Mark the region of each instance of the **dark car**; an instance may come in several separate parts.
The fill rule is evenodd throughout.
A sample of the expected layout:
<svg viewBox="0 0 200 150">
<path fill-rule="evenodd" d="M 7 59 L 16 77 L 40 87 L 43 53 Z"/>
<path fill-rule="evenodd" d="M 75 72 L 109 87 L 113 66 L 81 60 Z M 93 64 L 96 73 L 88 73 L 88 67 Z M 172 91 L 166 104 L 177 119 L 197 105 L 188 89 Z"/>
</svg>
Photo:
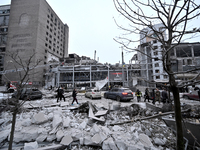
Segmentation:
<svg viewBox="0 0 200 150">
<path fill-rule="evenodd" d="M 185 99 L 198 100 L 200 100 L 199 96 L 198 95 L 197 91 L 192 91 L 194 92 L 187 93 L 183 93 L 182 97 Z"/>
<path fill-rule="evenodd" d="M 20 95 L 19 99 L 25 100 L 29 100 L 40 99 L 42 98 L 42 92 L 39 90 L 35 88 L 31 89 L 33 88 L 25 88 L 20 90 L 21 95 Z M 18 91 L 16 91 L 12 94 L 12 98 L 16 98 L 18 93 Z"/>
<path fill-rule="evenodd" d="M 104 98 L 108 98 L 117 100 L 118 101 L 129 101 L 134 98 L 133 96 L 133 92 L 128 88 L 113 88 L 110 90 L 105 92 L 104 94 Z"/>
</svg>

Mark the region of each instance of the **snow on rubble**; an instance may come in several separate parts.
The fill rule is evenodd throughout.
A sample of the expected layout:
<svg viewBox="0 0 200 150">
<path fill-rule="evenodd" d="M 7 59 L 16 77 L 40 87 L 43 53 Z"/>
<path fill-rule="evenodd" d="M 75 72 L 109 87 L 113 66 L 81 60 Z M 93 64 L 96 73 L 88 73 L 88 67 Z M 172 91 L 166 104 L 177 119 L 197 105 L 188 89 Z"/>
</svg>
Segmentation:
<svg viewBox="0 0 200 150">
<path fill-rule="evenodd" d="M 81 104 L 70 105 L 72 100 L 71 93 L 65 93 L 66 102 L 56 102 L 55 93 L 51 91 L 47 91 L 43 90 L 44 95 L 42 100 L 27 101 L 23 106 L 22 112 L 18 114 L 15 127 L 14 141 L 13 148 L 18 149 L 30 150 L 31 149 L 65 149 L 65 148 L 72 149 L 93 149 L 97 148 L 104 150 L 108 150 L 110 149 L 115 150 L 151 149 L 155 150 L 166 149 L 175 149 L 175 144 L 176 138 L 169 128 L 165 125 L 163 121 L 159 119 L 154 119 L 138 121 L 119 125 L 109 125 L 114 123 L 127 121 L 146 116 L 153 115 L 155 112 L 146 108 L 146 106 L 144 102 L 138 103 L 134 102 L 130 103 L 120 103 L 109 99 L 91 100 L 85 98 L 83 93 L 79 93 L 77 97 Z M 0 123 L 1 127 L 0 132 L 0 141 L 2 149 L 7 149 L 11 125 L 12 116 L 11 112 L 7 111 L 1 113 Z M 4 97 L 8 97 L 8 95 L 4 95 Z"/>
</svg>

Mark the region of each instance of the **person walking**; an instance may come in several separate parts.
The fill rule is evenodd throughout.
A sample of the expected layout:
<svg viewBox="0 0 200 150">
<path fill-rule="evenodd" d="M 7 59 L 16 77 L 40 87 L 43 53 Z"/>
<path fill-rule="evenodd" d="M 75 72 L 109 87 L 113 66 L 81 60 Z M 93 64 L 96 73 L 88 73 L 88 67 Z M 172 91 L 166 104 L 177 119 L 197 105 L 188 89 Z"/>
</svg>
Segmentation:
<svg viewBox="0 0 200 150">
<path fill-rule="evenodd" d="M 199 99 L 200 101 L 200 88 L 199 87 L 195 87 L 194 90 L 197 91 Z"/>
<path fill-rule="evenodd" d="M 60 98 L 60 92 L 59 94 L 60 90 L 60 87 L 58 87 L 57 91 L 56 89 L 57 95 L 57 104 Z"/>
<path fill-rule="evenodd" d="M 135 94 L 137 97 L 137 101 L 140 102 L 142 94 L 140 90 L 138 88 Z"/>
<path fill-rule="evenodd" d="M 71 105 L 73 105 L 74 101 L 78 102 L 76 103 L 79 104 L 76 97 L 77 93 L 76 89 L 74 89 L 72 93 L 73 100 Z"/>
<path fill-rule="evenodd" d="M 151 103 L 155 104 L 155 91 L 156 90 L 152 89 L 152 94 L 153 102 Z"/>
<path fill-rule="evenodd" d="M 60 92 L 60 102 L 62 99 L 62 97 L 65 102 L 64 92 L 64 89 L 65 88 L 61 87 Z"/>
<path fill-rule="evenodd" d="M 150 94 L 148 88 L 146 88 L 145 91 L 145 98 L 144 102 L 146 102 L 146 98 L 147 99 L 149 103 Z"/>
<path fill-rule="evenodd" d="M 168 95 L 166 89 L 164 88 L 162 92 L 162 99 L 163 103 L 166 103 L 168 101 L 169 103 L 168 99 Z"/>
<path fill-rule="evenodd" d="M 200 89 L 199 87 L 198 91 L 199 101 L 200 99 Z"/>
<path fill-rule="evenodd" d="M 160 105 L 160 90 L 159 92 L 158 88 L 156 88 L 155 95 L 155 101 L 158 101 Z"/>
<path fill-rule="evenodd" d="M 59 98 L 61 102 L 62 98 L 63 98 L 65 102 L 65 98 L 63 94 L 64 94 L 64 90 L 62 86 L 60 89 L 60 86 L 57 90 L 57 103 L 59 100 Z"/>
</svg>

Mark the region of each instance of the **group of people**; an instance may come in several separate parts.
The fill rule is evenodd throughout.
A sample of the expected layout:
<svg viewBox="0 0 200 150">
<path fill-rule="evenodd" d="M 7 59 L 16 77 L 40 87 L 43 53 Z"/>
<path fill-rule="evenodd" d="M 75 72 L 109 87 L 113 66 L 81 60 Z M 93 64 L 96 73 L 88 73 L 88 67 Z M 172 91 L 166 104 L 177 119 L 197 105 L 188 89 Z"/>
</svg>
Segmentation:
<svg viewBox="0 0 200 150">
<path fill-rule="evenodd" d="M 58 87 L 57 91 L 56 89 L 57 95 L 57 101 L 58 103 L 60 99 L 61 102 L 62 98 L 65 102 L 64 91 L 63 87 Z M 77 94 L 77 90 L 75 88 L 72 93 L 73 100 L 71 104 L 72 106 L 75 101 L 76 101 L 77 104 L 79 104 L 77 98 L 76 99 Z"/>
<path fill-rule="evenodd" d="M 162 92 L 160 92 L 158 88 L 154 89 L 152 89 L 152 94 L 150 95 L 150 92 L 148 88 L 145 89 L 144 101 L 145 103 L 147 99 L 149 103 L 150 101 L 150 96 L 152 100 L 153 100 L 152 102 L 154 105 L 156 101 L 158 101 L 160 105 L 161 101 L 161 99 L 163 103 L 169 102 L 168 94 L 165 88 L 164 88 Z M 141 101 L 142 93 L 138 88 L 136 92 L 135 93 L 135 94 L 137 97 L 137 101 L 139 102 Z M 161 98 L 162 95 L 162 99 Z"/>
</svg>

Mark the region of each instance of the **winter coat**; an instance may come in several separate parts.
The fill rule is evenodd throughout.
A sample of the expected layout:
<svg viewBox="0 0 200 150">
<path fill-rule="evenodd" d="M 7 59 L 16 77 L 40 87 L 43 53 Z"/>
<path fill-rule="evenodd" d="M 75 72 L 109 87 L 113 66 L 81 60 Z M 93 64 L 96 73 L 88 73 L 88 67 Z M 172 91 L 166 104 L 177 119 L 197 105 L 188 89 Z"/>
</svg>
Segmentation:
<svg viewBox="0 0 200 150">
<path fill-rule="evenodd" d="M 77 91 L 75 90 L 73 90 L 72 97 L 76 97 L 77 93 Z"/>
<path fill-rule="evenodd" d="M 141 97 L 142 95 L 142 94 L 138 89 L 135 94 L 137 97 Z"/>
<path fill-rule="evenodd" d="M 156 101 L 160 101 L 160 91 L 156 90 L 155 93 L 155 99 Z"/>
<path fill-rule="evenodd" d="M 163 90 L 165 91 L 162 91 L 162 99 L 164 100 L 168 99 L 167 91 Z"/>
<path fill-rule="evenodd" d="M 146 89 L 145 91 L 145 95 L 147 98 L 151 96 L 150 95 L 149 90 Z"/>
</svg>

